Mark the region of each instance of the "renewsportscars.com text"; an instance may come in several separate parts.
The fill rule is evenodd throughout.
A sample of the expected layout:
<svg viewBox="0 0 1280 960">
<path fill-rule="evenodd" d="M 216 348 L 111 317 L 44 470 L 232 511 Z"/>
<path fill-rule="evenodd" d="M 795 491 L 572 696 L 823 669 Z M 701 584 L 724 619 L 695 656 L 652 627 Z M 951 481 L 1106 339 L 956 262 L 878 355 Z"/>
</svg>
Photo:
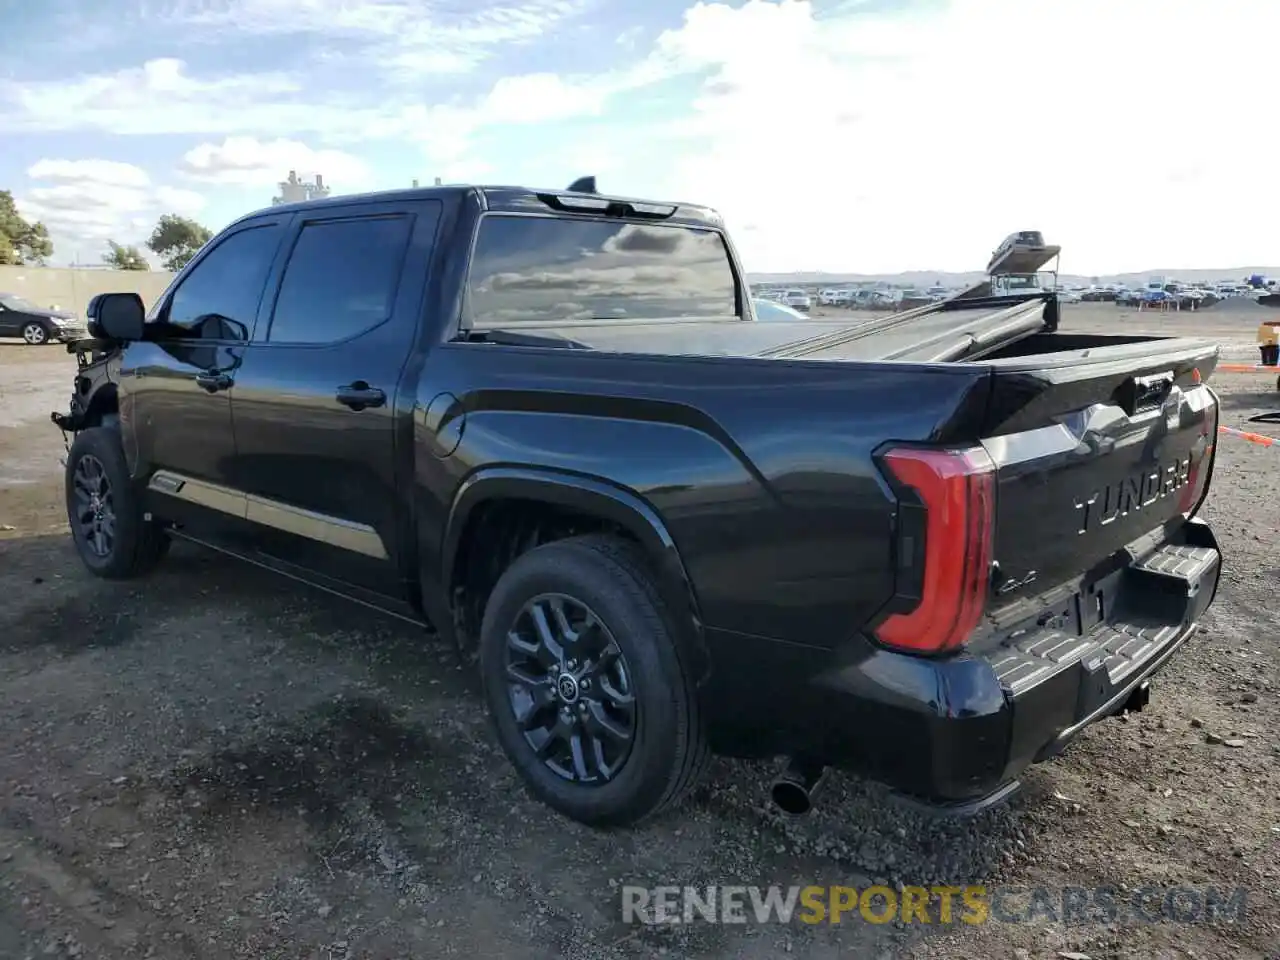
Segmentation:
<svg viewBox="0 0 1280 960">
<path fill-rule="evenodd" d="M 623 922 L 649 924 L 787 924 L 797 921 L 807 924 L 858 922 L 873 923 L 964 924 L 1048 922 L 1074 924 L 1241 922 L 1245 921 L 1247 889 L 1186 886 L 1146 886 L 1125 890 L 1111 886 L 1083 887 L 1014 887 L 975 885 L 906 886 L 899 889 L 883 886 L 707 886 L 621 887 Z"/>
</svg>

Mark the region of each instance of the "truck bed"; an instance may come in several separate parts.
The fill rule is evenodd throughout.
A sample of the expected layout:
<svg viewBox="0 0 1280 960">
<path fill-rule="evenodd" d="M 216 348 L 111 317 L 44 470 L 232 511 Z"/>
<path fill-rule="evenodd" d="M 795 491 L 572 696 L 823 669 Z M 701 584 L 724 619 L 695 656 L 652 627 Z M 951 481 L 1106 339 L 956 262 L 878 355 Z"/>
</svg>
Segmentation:
<svg viewBox="0 0 1280 960">
<path fill-rule="evenodd" d="M 565 340 L 598 352 L 676 357 L 725 357 L 877 362 L 894 361 L 921 363 L 954 362 L 1116 346 L 1138 343 L 1153 343 L 1165 338 L 1074 334 L 1057 330 L 1056 305 L 1049 296 L 977 298 L 936 303 L 898 314 L 858 318 L 821 318 L 785 323 L 754 322 L 743 320 L 672 320 L 642 323 L 614 320 L 553 325 L 519 324 L 520 333 Z"/>
</svg>

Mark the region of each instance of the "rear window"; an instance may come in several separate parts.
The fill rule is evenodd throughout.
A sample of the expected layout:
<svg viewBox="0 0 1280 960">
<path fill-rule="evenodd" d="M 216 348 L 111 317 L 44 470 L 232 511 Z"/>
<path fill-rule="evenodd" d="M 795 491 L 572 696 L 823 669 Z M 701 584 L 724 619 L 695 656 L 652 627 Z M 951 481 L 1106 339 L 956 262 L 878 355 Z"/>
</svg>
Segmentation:
<svg viewBox="0 0 1280 960">
<path fill-rule="evenodd" d="M 508 326 L 521 323 L 554 324 L 568 321 L 736 318 L 735 279 L 724 242 L 716 231 L 677 226 L 640 224 L 601 220 L 489 215 L 481 220 L 469 275 L 468 310 L 473 328 Z"/>
</svg>

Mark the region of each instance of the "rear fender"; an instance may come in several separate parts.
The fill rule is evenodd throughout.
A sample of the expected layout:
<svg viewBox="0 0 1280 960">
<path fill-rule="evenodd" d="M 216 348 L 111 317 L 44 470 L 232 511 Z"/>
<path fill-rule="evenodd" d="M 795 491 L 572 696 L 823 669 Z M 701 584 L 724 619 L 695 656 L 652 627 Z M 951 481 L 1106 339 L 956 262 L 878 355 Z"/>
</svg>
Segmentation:
<svg viewBox="0 0 1280 960">
<path fill-rule="evenodd" d="M 441 556 L 448 597 L 453 595 L 455 566 L 468 520 L 477 506 L 497 500 L 525 500 L 560 507 L 609 521 L 631 534 L 642 547 L 657 575 L 657 585 L 677 621 L 673 626 L 694 662 L 694 674 L 700 678 L 709 665 L 703 638 L 702 621 L 693 585 L 670 532 L 654 508 L 636 493 L 595 478 L 553 470 L 530 468 L 495 467 L 479 470 L 461 484 L 450 511 Z"/>
</svg>

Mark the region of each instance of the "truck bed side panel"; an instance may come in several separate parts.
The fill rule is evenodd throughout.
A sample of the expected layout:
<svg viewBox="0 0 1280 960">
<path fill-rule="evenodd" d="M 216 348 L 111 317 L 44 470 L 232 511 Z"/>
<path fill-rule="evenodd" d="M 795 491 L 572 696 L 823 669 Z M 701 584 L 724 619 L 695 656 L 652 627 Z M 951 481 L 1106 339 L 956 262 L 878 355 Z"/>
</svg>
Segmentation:
<svg viewBox="0 0 1280 960">
<path fill-rule="evenodd" d="M 467 475 L 490 465 L 547 467 L 599 478 L 637 493 L 664 517 L 692 580 L 704 620 L 711 627 L 827 647 L 855 632 L 893 594 L 892 531 L 895 503 L 872 463 L 872 451 L 887 440 L 945 439 L 978 420 L 985 403 L 986 374 L 974 368 L 828 364 L 623 355 L 454 343 L 436 350 L 428 360 L 418 404 L 423 409 L 443 390 L 457 397 L 466 421 L 457 450 L 431 470 L 418 470 L 418 482 L 439 485 L 419 502 L 450 502 Z M 433 444 L 426 421 L 419 418 L 419 448 Z"/>
</svg>

